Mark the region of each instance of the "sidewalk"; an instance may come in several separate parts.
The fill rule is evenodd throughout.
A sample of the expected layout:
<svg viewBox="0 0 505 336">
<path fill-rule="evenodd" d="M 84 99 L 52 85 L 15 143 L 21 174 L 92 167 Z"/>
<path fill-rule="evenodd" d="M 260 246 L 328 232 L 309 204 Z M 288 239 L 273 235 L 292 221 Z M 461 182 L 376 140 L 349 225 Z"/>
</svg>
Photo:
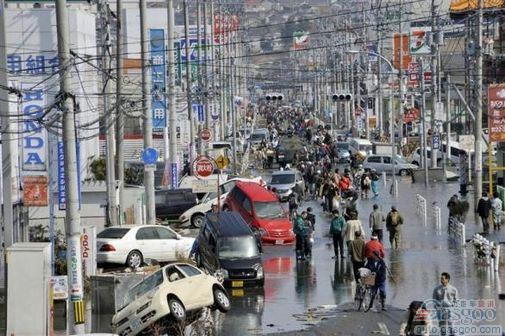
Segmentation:
<svg viewBox="0 0 505 336">
<path fill-rule="evenodd" d="M 371 312 L 355 311 L 352 306 L 352 303 L 345 303 L 335 308 L 332 312 L 335 316 L 325 319 L 316 325 L 312 325 L 308 329 L 300 331 L 285 332 L 272 334 L 282 336 L 356 336 L 373 335 L 398 335 L 400 330 L 401 323 L 406 319 L 407 310 L 389 306 L 387 311 L 383 312 Z M 306 313 L 305 316 L 311 315 Z"/>
</svg>

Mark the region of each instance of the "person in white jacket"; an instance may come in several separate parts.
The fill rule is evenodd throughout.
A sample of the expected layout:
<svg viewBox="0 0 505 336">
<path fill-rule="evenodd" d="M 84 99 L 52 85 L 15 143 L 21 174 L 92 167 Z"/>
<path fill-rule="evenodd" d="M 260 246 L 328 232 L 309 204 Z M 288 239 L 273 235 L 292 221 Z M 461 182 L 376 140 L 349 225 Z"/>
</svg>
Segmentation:
<svg viewBox="0 0 505 336">
<path fill-rule="evenodd" d="M 349 247 L 350 242 L 354 240 L 355 238 L 355 232 L 357 231 L 361 232 L 361 236 L 364 240 L 365 238 L 365 232 L 362 225 L 361 221 L 357 218 L 357 214 L 353 212 L 350 219 L 346 223 L 345 234 L 345 238 L 347 247 Z"/>
</svg>

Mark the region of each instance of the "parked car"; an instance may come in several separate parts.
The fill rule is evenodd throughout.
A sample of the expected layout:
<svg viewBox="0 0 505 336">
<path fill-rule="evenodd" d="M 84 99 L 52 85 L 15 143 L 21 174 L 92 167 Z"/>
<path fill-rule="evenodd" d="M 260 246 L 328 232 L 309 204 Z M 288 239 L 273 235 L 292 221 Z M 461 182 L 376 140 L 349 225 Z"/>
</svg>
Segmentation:
<svg viewBox="0 0 505 336">
<path fill-rule="evenodd" d="M 423 161 L 423 152 L 419 146 L 414 152 L 412 156 L 412 164 L 417 165 L 415 166 L 420 166 L 422 161 Z M 427 147 L 427 161 L 428 167 L 431 167 L 432 151 L 431 147 Z M 441 167 L 443 160 L 443 153 L 440 149 L 437 153 L 437 166 Z M 459 158 L 459 149 L 455 148 L 456 147 L 451 147 L 451 151 L 455 151 L 458 155 L 453 155 L 458 158 L 458 159 L 453 161 L 458 162 Z M 445 149 L 445 144 L 444 147 Z"/>
<path fill-rule="evenodd" d="M 195 227 L 200 228 L 203 224 L 206 213 L 210 211 L 213 204 L 217 204 L 217 190 L 214 192 L 210 192 L 205 195 L 198 204 L 187 210 L 179 217 L 180 222 L 183 223 L 190 221 L 191 225 Z M 238 178 L 233 178 L 225 182 L 220 185 L 220 200 L 221 204 L 224 204 L 224 201 L 229 192 L 233 189 L 237 181 L 246 181 L 255 182 L 260 184 L 264 186 L 265 184 L 260 176 L 252 179 Z"/>
<path fill-rule="evenodd" d="M 334 153 L 336 156 L 338 160 L 338 162 L 343 162 L 350 163 L 351 159 L 350 146 L 349 142 L 335 142 L 334 145 Z"/>
<path fill-rule="evenodd" d="M 261 232 L 262 238 L 262 242 L 269 244 L 293 244 L 295 237 L 292 228 L 291 220 L 289 220 L 288 213 L 282 206 L 277 195 L 255 183 L 249 182 L 237 182 L 236 186 L 232 190 L 227 197 L 224 205 L 224 209 L 238 212 L 246 222 L 252 227 L 253 231 L 257 230 Z"/>
<path fill-rule="evenodd" d="M 211 307 L 225 313 L 230 310 L 230 301 L 227 293 L 221 284 L 214 276 L 206 274 L 194 266 L 182 263 L 165 266 L 130 289 L 127 293 L 124 306 L 113 316 L 111 325 L 114 332 L 121 336 L 136 335 L 142 332 L 149 332 L 149 326 L 158 321 L 174 321 L 180 323 L 185 321 L 187 312 L 199 310 L 206 307 Z"/>
<path fill-rule="evenodd" d="M 193 194 L 191 189 L 176 189 L 172 190 L 155 190 L 156 217 L 162 219 L 178 219 L 180 215 L 197 204 L 197 198 L 195 194 Z"/>
<path fill-rule="evenodd" d="M 363 164 L 363 168 L 368 169 L 375 169 L 379 173 L 385 172 L 388 173 L 392 172 L 393 167 L 391 159 L 391 156 L 377 155 L 370 155 L 365 158 Z M 418 166 L 408 163 L 402 156 L 398 155 L 396 157 L 396 172 L 400 175 L 404 176 L 413 174 L 413 171 L 418 169 Z"/>
<path fill-rule="evenodd" d="M 251 146 L 255 147 L 259 145 L 263 140 L 267 142 L 269 142 L 269 137 L 270 135 L 268 129 L 264 128 L 258 128 L 260 129 L 255 129 L 251 134 L 249 138 L 249 142 L 251 143 Z"/>
<path fill-rule="evenodd" d="M 212 213 L 206 215 L 205 225 L 201 229 L 197 238 L 198 251 L 196 255 L 196 259 L 198 267 L 203 267 L 212 274 L 219 270 L 223 272 L 225 286 L 238 287 L 264 285 L 264 275 L 261 257 L 260 253 L 261 249 L 261 237 L 254 234 L 249 226 L 237 212 L 221 212 L 216 214 Z"/>
<path fill-rule="evenodd" d="M 302 195 L 305 190 L 305 182 L 299 170 L 293 169 L 286 170 L 282 170 L 273 172 L 269 186 L 276 189 L 276 193 L 281 201 L 287 201 L 289 197 L 294 191 L 299 195 Z"/>
<path fill-rule="evenodd" d="M 194 242 L 195 238 L 183 237 L 168 227 L 157 225 L 134 225 L 132 226 L 115 226 L 109 227 L 102 231 L 97 236 L 97 263 L 101 264 L 105 263 L 124 264 L 129 267 L 135 268 L 141 266 L 143 262 L 146 258 L 154 259 L 161 262 L 175 261 L 189 257 L 189 253 Z"/>
<path fill-rule="evenodd" d="M 373 145 L 370 141 L 366 139 L 356 138 L 351 138 L 349 141 L 349 146 L 351 154 L 352 155 L 359 153 L 362 157 L 366 157 L 367 155 L 372 154 L 373 146 Z"/>
</svg>

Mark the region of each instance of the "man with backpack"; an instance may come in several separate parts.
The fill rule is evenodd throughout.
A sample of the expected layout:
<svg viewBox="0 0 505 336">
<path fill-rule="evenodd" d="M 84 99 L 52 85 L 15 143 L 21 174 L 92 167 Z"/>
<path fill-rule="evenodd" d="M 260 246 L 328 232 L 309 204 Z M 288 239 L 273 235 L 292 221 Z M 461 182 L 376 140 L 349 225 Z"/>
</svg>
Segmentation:
<svg viewBox="0 0 505 336">
<path fill-rule="evenodd" d="M 293 231 L 296 236 L 296 255 L 297 259 L 305 259 L 305 254 L 306 248 L 305 246 L 308 233 L 308 228 L 306 222 L 307 213 L 304 210 L 301 214 L 296 216 L 293 225 Z M 296 214 L 296 211 L 293 212 Z"/>
<path fill-rule="evenodd" d="M 389 233 L 389 238 L 392 249 L 398 249 L 400 244 L 401 235 L 401 231 L 400 229 L 403 224 L 403 219 L 397 210 L 395 206 L 392 206 L 390 211 L 387 216 L 386 221 L 386 228 Z"/>
<path fill-rule="evenodd" d="M 333 217 L 330 224 L 330 234 L 333 239 L 334 251 L 335 255 L 334 258 L 337 259 L 340 252 L 340 256 L 342 259 L 344 258 L 343 241 L 344 228 L 346 223 L 344 217 L 340 215 L 338 210 L 335 209 L 333 212 Z"/>
</svg>

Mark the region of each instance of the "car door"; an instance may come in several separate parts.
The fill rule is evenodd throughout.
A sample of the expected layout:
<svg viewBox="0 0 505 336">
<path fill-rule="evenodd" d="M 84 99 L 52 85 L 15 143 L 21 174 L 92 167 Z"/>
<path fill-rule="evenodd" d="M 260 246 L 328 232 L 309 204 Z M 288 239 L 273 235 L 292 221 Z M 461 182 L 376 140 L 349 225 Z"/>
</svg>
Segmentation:
<svg viewBox="0 0 505 336">
<path fill-rule="evenodd" d="M 305 191 L 305 185 L 304 180 L 300 172 L 297 172 L 295 176 L 295 181 L 298 187 L 298 190 L 301 192 Z"/>
<path fill-rule="evenodd" d="M 143 227 L 138 229 L 136 236 L 137 247 L 143 255 L 144 259 L 147 258 L 157 259 L 158 257 L 157 251 L 161 249 L 157 246 L 158 234 L 156 228 L 151 226 L 146 226 L 148 227 Z"/>
<path fill-rule="evenodd" d="M 241 213 L 242 217 L 244 220 L 248 225 L 252 225 L 253 220 L 253 216 L 252 205 L 251 201 L 247 196 L 243 199 L 242 204 L 242 209 Z"/>
<path fill-rule="evenodd" d="M 382 159 L 382 171 L 391 172 L 392 172 L 392 166 L 391 157 L 387 156 L 383 156 Z"/>
<path fill-rule="evenodd" d="M 379 156 L 368 156 L 366 159 L 366 163 L 364 166 L 365 168 L 374 169 L 378 172 L 382 172 L 383 170 L 382 171 L 381 157 Z"/>
<path fill-rule="evenodd" d="M 177 234 L 168 228 L 164 227 L 156 227 L 158 235 L 158 240 L 157 238 L 156 244 L 159 249 L 156 253 L 158 256 L 158 261 L 174 261 L 178 259 L 177 250 L 178 243 Z"/>
</svg>

